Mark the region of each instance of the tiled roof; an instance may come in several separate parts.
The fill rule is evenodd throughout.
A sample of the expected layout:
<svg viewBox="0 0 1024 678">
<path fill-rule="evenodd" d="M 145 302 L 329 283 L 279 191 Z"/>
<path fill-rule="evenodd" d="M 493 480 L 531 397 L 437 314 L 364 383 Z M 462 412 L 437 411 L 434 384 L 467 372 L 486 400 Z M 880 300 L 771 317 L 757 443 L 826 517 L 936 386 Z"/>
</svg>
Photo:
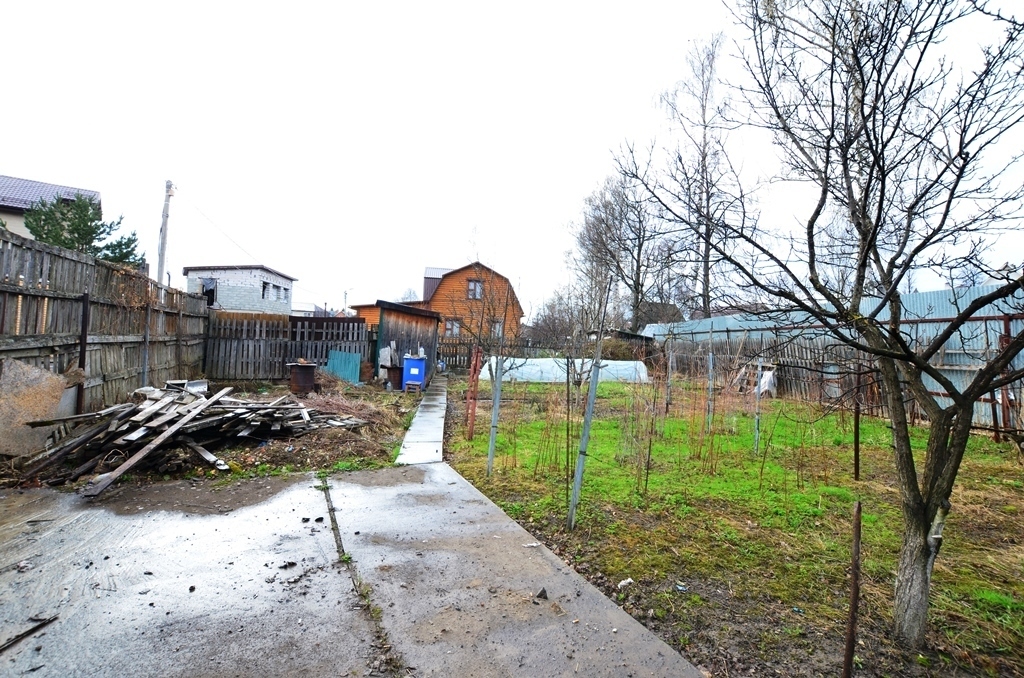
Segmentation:
<svg viewBox="0 0 1024 678">
<path fill-rule="evenodd" d="M 0 175 L 0 207 L 12 208 L 19 210 L 27 210 L 34 204 L 43 199 L 50 201 L 56 196 L 65 199 L 73 199 L 76 194 L 80 194 L 97 202 L 100 202 L 100 193 L 96 191 L 35 181 Z"/>
</svg>

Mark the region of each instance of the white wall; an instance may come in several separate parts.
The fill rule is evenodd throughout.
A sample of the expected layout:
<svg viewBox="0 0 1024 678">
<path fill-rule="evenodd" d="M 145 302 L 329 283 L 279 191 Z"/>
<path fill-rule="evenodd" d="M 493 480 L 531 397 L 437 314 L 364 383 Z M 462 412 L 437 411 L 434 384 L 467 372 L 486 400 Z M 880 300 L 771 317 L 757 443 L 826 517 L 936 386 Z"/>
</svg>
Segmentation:
<svg viewBox="0 0 1024 678">
<path fill-rule="evenodd" d="M 217 280 L 215 306 L 226 310 L 283 314 L 291 314 L 292 286 L 293 281 L 264 269 L 244 269 L 240 270 L 211 268 L 188 271 L 187 292 L 203 294 L 202 278 L 213 278 Z"/>
</svg>

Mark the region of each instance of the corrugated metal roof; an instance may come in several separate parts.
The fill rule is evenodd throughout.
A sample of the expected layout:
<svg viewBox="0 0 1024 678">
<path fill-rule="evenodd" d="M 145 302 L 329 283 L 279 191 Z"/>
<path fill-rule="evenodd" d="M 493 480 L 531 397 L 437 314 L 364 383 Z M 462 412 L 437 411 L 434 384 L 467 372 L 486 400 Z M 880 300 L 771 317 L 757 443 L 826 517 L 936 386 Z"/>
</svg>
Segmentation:
<svg viewBox="0 0 1024 678">
<path fill-rule="evenodd" d="M 29 209 L 34 204 L 42 200 L 52 201 L 56 196 L 62 199 L 73 199 L 78 194 L 100 203 L 100 193 L 96 191 L 35 181 L 0 175 L 0 207 L 6 207 L 21 211 Z"/>
<path fill-rule="evenodd" d="M 434 267 L 426 267 L 424 275 L 425 278 L 441 278 L 446 274 L 456 269 Z"/>
<path fill-rule="evenodd" d="M 693 336 L 697 340 L 701 335 L 738 330 L 746 330 L 757 336 L 757 330 L 773 330 L 777 328 L 791 328 L 795 331 L 805 331 L 808 326 L 818 324 L 808 314 L 792 312 L 775 318 L 761 317 L 745 313 L 673 323 L 652 324 L 645 327 L 641 333 L 661 341 L 669 334 Z M 1002 285 L 986 285 L 967 288 L 945 289 L 927 292 L 903 294 L 904 318 L 908 320 L 932 320 L 937 322 L 956 316 L 960 310 L 976 299 L 997 290 Z M 1008 300 L 989 305 L 979 311 L 975 316 L 993 316 L 1020 313 L 1024 302 L 1024 294 L 1019 293 Z M 877 317 L 881 321 L 888 319 L 888 309 L 884 307 Z M 869 312 L 869 302 L 862 303 L 862 311 Z"/>
</svg>

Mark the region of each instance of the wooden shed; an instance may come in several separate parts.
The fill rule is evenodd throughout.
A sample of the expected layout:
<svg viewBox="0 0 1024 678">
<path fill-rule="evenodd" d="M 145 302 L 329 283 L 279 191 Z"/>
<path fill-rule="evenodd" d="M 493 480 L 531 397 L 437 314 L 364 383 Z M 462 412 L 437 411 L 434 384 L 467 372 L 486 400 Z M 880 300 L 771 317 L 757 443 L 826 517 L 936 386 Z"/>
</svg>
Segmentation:
<svg viewBox="0 0 1024 678">
<path fill-rule="evenodd" d="M 392 369 L 401 367 L 401 360 L 406 354 L 417 355 L 422 347 L 426 360 L 427 384 L 432 377 L 436 368 L 436 360 L 438 345 L 438 330 L 441 316 L 436 312 L 396 303 L 379 300 L 373 305 L 379 309 L 379 318 L 375 353 L 376 367 L 382 366 L 381 356 L 383 348 L 391 349 L 397 357 L 397 363 L 393 360 L 390 365 Z"/>
</svg>

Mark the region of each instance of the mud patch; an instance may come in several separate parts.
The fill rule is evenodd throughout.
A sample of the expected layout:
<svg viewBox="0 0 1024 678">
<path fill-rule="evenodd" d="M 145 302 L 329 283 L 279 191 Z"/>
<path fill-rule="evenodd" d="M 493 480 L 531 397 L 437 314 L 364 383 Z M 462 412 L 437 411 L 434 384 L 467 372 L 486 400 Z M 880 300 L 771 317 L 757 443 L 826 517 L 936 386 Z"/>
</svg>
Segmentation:
<svg viewBox="0 0 1024 678">
<path fill-rule="evenodd" d="M 403 466 L 386 468 L 369 471 L 352 472 L 341 477 L 341 481 L 366 487 L 382 487 L 397 486 L 407 484 L 423 484 L 425 476 L 425 470 L 418 466 Z"/>
<path fill-rule="evenodd" d="M 223 514 L 241 508 L 256 505 L 271 499 L 280 493 L 302 483 L 312 484 L 312 479 L 306 474 L 262 478 L 243 478 L 226 483 L 199 479 L 120 485 L 116 490 L 93 501 L 92 505 L 101 506 L 119 515 L 132 515 L 154 511 L 163 511 L 199 515 Z"/>
</svg>

